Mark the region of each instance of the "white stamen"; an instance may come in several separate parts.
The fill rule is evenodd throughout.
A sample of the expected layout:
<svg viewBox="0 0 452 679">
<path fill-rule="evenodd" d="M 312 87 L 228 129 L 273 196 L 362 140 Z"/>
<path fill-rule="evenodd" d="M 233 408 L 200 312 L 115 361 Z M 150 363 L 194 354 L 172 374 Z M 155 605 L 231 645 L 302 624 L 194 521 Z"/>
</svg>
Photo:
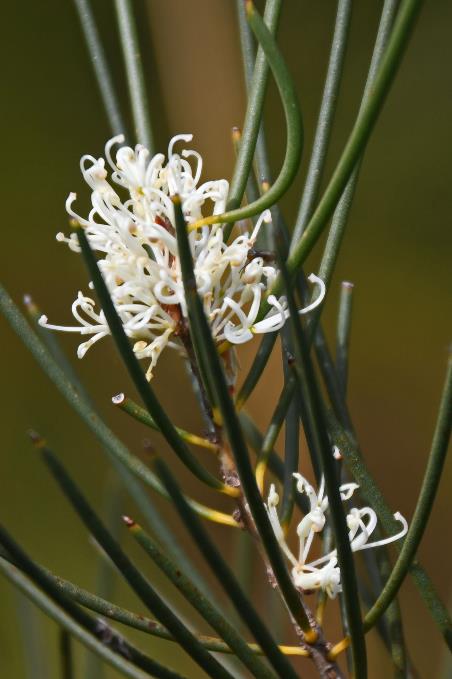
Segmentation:
<svg viewBox="0 0 452 679">
<path fill-rule="evenodd" d="M 173 148 L 175 144 L 179 141 L 189 142 L 193 140 L 193 135 L 191 134 L 180 134 L 173 136 L 169 143 L 168 150 L 168 159 L 171 159 L 173 155 Z"/>
<path fill-rule="evenodd" d="M 315 300 L 311 304 L 304 308 L 299 311 L 299 314 L 302 315 L 307 314 L 321 304 L 325 296 L 326 292 L 326 287 L 324 281 L 313 273 L 308 276 L 308 280 L 312 283 L 317 284 L 320 288 L 319 294 Z"/>
</svg>

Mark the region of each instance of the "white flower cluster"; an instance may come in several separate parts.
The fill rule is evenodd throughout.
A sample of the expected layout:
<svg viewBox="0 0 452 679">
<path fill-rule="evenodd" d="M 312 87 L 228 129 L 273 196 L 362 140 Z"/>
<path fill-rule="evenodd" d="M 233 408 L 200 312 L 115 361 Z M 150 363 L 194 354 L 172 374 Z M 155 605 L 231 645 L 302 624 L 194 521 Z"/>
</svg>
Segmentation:
<svg viewBox="0 0 452 679">
<path fill-rule="evenodd" d="M 273 530 L 284 553 L 292 566 L 292 576 L 295 586 L 303 591 L 323 589 L 331 599 L 341 592 L 341 578 L 336 549 L 310 562 L 308 558 L 315 534 L 323 530 L 327 520 L 325 515 L 328 509 L 328 497 L 324 495 L 325 485 L 323 476 L 318 494 L 307 480 L 300 473 L 295 473 L 298 492 L 307 494 L 310 504 L 310 510 L 297 525 L 297 533 L 299 541 L 298 559 L 292 552 L 288 546 L 279 520 L 277 509 L 279 497 L 272 483 L 266 507 Z M 346 517 L 349 533 L 349 539 L 352 552 L 381 546 L 402 538 L 408 530 L 408 525 L 404 517 L 398 512 L 393 517 L 402 524 L 402 529 L 398 534 L 382 540 L 371 542 L 369 540 L 377 524 L 377 515 L 369 506 L 360 509 L 351 508 Z M 359 486 L 354 483 L 345 483 L 339 487 L 342 501 L 348 501 Z"/>
<path fill-rule="evenodd" d="M 107 178 L 106 160 L 87 155 L 82 157 L 80 164 L 83 177 L 91 189 L 92 209 L 86 219 L 75 213 L 72 207 L 76 194 L 70 194 L 66 205 L 69 215 L 84 227 L 91 247 L 102 255 L 99 265 L 127 336 L 135 339 L 134 350 L 138 358 L 151 360 L 147 373 L 148 380 L 163 349 L 168 346 L 181 350 L 179 336 L 187 315 L 174 223 L 172 196 L 179 194 L 186 222 L 190 225 L 203 217 L 202 208 L 210 202 L 211 214 L 221 214 L 225 209 L 229 186 L 227 180 L 209 181 L 199 185 L 202 171 L 202 158 L 196 151 L 184 149 L 180 155 L 173 152 L 174 143 L 191 141 L 193 135 L 176 135 L 169 143 L 167 163 L 163 154 L 151 156 L 144 146 L 118 148 L 115 162 L 112 156 L 112 147 L 125 141 L 122 135 L 109 140 L 105 148 L 105 155 L 111 170 L 111 184 Z M 277 270 L 255 254 L 254 245 L 262 222 L 271 220 L 268 210 L 260 216 L 251 233 L 241 233 L 230 243 L 224 242 L 223 225 L 204 226 L 191 231 L 189 236 L 198 291 L 204 302 L 204 308 L 215 340 L 219 343 L 225 340 L 234 345 L 249 341 L 255 334 L 275 331 L 282 327 L 288 316 L 286 300 L 270 295 L 267 300 L 272 308 L 263 320 L 256 320 L 263 295 L 276 278 Z M 96 311 L 94 300 L 80 292 L 72 306 L 72 313 L 78 324 L 72 327 L 50 325 L 46 316 L 41 317 L 40 324 L 48 328 L 90 336 L 77 347 L 79 359 L 98 340 L 110 333 L 103 311 Z M 325 293 L 324 281 L 311 274 L 310 281 L 318 285 L 320 291 L 314 303 L 299 312 L 306 313 L 319 304 Z M 59 232 L 56 239 L 66 242 L 73 251 L 80 252 L 75 233 L 68 238 Z M 120 186 L 127 194 L 123 200 L 117 191 Z M 188 159 L 194 159 L 194 171 Z"/>
</svg>

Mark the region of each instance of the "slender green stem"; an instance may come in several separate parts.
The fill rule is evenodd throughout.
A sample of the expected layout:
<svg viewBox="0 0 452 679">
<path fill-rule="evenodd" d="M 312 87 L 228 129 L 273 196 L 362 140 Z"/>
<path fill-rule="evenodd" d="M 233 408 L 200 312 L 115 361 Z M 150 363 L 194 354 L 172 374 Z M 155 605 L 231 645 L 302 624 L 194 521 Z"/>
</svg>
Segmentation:
<svg viewBox="0 0 452 679">
<path fill-rule="evenodd" d="M 334 31 L 327 72 L 311 156 L 301 201 L 293 233 L 293 241 L 298 242 L 312 213 L 322 177 L 336 108 L 348 38 L 352 5 L 351 0 L 339 0 L 337 4 L 337 10 Z"/>
<path fill-rule="evenodd" d="M 257 200 L 260 194 L 259 189 L 254 176 L 250 173 L 247 181 L 245 194 L 247 203 L 251 203 Z M 237 158 L 239 152 L 242 135 L 240 130 L 238 127 L 234 127 L 232 131 L 232 137 L 235 153 Z"/>
<path fill-rule="evenodd" d="M 89 397 L 72 364 L 61 347 L 57 334 L 39 325 L 39 320 L 43 314 L 40 308 L 30 295 L 26 294 L 23 299 L 24 304 L 28 315 L 32 322 L 32 326 L 49 351 L 52 356 L 70 381 L 85 400 L 89 402 Z"/>
<path fill-rule="evenodd" d="M 353 284 L 344 281 L 341 286 L 341 290 L 337 320 L 336 335 L 336 360 L 335 367 L 338 383 L 339 381 L 343 399 L 346 400 L 348 380 L 348 363 L 351 326 L 351 318 L 353 294 Z M 344 600 L 340 598 L 341 615 L 345 634 L 349 633 L 347 617 Z M 347 649 L 347 663 L 350 670 L 352 666 L 352 661 L 350 649 Z M 346 479 L 345 471 L 342 465 L 340 465 L 339 474 L 341 481 Z M 376 558 L 375 554 L 370 554 L 368 560 L 371 565 L 376 565 Z M 375 578 L 371 577 L 374 574 L 375 568 L 371 568 L 369 575 L 373 585 Z M 328 546 L 329 537 L 326 533 L 323 547 Z"/>
<path fill-rule="evenodd" d="M 258 49 L 253 76 L 249 88 L 247 109 L 239 153 L 231 181 L 227 207 L 227 211 L 237 209 L 241 203 L 250 173 L 257 140 L 261 123 L 266 88 L 268 79 L 269 65 L 262 46 Z M 275 35 L 281 10 L 282 0 L 267 0 L 264 16 L 264 20 L 271 34 Z"/>
<path fill-rule="evenodd" d="M 238 21 L 246 87 L 248 95 L 256 61 L 256 51 L 252 32 L 247 21 L 246 6 L 243 0 L 236 0 Z M 258 186 L 262 187 L 263 182 L 271 183 L 273 178 L 269 163 L 264 128 L 264 122 L 262 117 L 255 148 L 255 174 Z M 276 17 L 275 8 L 279 16 L 281 3 L 272 3 L 268 2 L 264 14 L 264 20 L 271 33 L 274 35 L 276 25 L 274 20 Z M 271 224 L 263 224 L 259 233 L 256 247 L 271 248 Z M 264 64 L 268 67 L 261 48 L 259 52 L 264 60 Z"/>
<path fill-rule="evenodd" d="M 205 468 L 192 453 L 186 444 L 180 437 L 167 413 L 163 408 L 147 380 L 139 362 L 131 346 L 120 319 L 117 313 L 102 275 L 85 233 L 81 228 L 77 226 L 77 233 L 83 257 L 91 277 L 110 330 L 117 348 L 133 382 L 139 393 L 150 415 L 169 444 L 184 465 L 201 481 L 210 487 L 231 496 L 237 496 L 236 490 L 224 484 L 210 473 Z"/>
<path fill-rule="evenodd" d="M 133 536 L 155 563 L 182 594 L 219 635 L 223 640 L 252 673 L 256 677 L 269 679 L 275 676 L 264 664 L 249 647 L 239 632 L 227 621 L 219 610 L 214 606 L 208 598 L 204 596 L 189 578 L 185 576 L 180 565 L 174 563 L 166 556 L 148 534 L 144 531 L 140 525 L 127 517 L 123 518 Z"/>
<path fill-rule="evenodd" d="M 264 437 L 249 414 L 245 411 L 242 411 L 239 416 L 240 423 L 244 432 L 245 436 L 253 450 L 259 455 L 264 443 Z M 269 457 L 268 466 L 271 472 L 277 477 L 280 482 L 283 482 L 284 476 L 284 464 L 276 452 L 272 450 Z M 297 493 L 295 497 L 295 501 L 300 510 L 303 514 L 307 514 L 310 510 L 309 502 L 305 494 L 301 494 Z"/>
<path fill-rule="evenodd" d="M 50 655 L 41 614 L 34 604 L 24 595 L 20 589 L 16 589 L 14 600 L 14 607 L 17 619 L 19 623 L 22 654 L 24 669 L 24 679 L 37 679 L 50 676 Z M 3 551 L 0 547 L 0 556 L 3 556 Z"/>
<path fill-rule="evenodd" d="M 204 649 L 197 639 L 173 612 L 171 608 L 167 605 L 148 581 L 133 564 L 90 506 L 74 482 L 69 476 L 63 466 L 50 450 L 41 443 L 40 446 L 44 460 L 61 489 L 86 527 L 105 551 L 121 573 L 124 578 L 143 603 L 172 634 L 176 640 L 192 659 L 213 679 L 231 679 L 231 675 Z"/>
<path fill-rule="evenodd" d="M 252 34 L 247 21 L 246 7 L 243 0 L 236 0 L 236 8 L 239 31 L 243 68 L 245 85 L 248 97 L 255 67 L 256 55 L 256 48 Z M 268 75 L 268 65 L 262 52 L 262 55 L 264 67 Z M 270 30 L 271 29 L 266 22 Z"/>
<path fill-rule="evenodd" d="M 275 78 L 283 105 L 287 130 L 286 153 L 279 175 L 270 188 L 254 202 L 241 208 L 233 209 L 219 215 L 212 215 L 192 224 L 192 228 L 197 228 L 205 224 L 224 223 L 232 224 L 238 220 L 253 216 L 274 205 L 287 190 L 293 181 L 298 170 L 302 151 L 303 137 L 302 121 L 295 90 L 289 73 L 283 58 L 272 35 L 251 2 L 247 2 L 247 14 L 250 25 L 263 50 Z M 248 152 L 250 147 L 245 144 L 245 127 L 241 148 L 245 148 Z M 225 239 L 230 234 L 229 228 L 225 232 Z M 247 166 L 245 178 L 249 173 L 249 166 Z"/>
<path fill-rule="evenodd" d="M 149 427 L 155 431 L 160 431 L 155 421 L 148 412 L 122 393 L 112 397 L 113 404 L 117 406 L 123 411 L 139 422 Z M 199 447 L 205 448 L 217 453 L 219 449 L 218 445 L 212 442 L 207 439 L 177 427 L 175 427 L 178 434 L 186 443 L 190 443 Z"/>
<path fill-rule="evenodd" d="M 243 530 L 235 533 L 233 560 L 233 570 L 243 590 L 251 595 L 254 585 L 255 559 L 255 546 L 251 535 L 247 531 Z"/>
<path fill-rule="evenodd" d="M 312 405 L 310 392 L 301 386 L 299 376 L 296 365 L 296 360 L 292 362 L 293 375 L 290 375 L 285 384 L 282 391 L 287 390 L 286 398 L 291 399 L 297 394 L 299 406 L 299 416 L 302 422 L 315 478 L 317 483 L 320 484 L 322 471 L 321 470 L 321 460 L 316 452 L 318 448 L 316 441 L 316 436 L 314 422 L 312 415 Z M 309 352 L 309 339 L 306 334 L 307 347 Z"/>
<path fill-rule="evenodd" d="M 147 97 L 138 38 L 131 0 L 114 0 L 116 9 L 119 33 L 124 59 L 131 105 L 137 142 L 143 144 L 149 151 L 151 156 L 154 155 L 154 142 L 149 115 L 149 107 Z"/>
<path fill-rule="evenodd" d="M 246 402 L 257 384 L 268 362 L 273 348 L 278 336 L 278 332 L 266 334 L 262 340 L 260 346 L 250 369 L 246 377 L 237 397 L 236 404 L 237 409 L 240 410 Z M 317 324 L 318 318 L 316 318 L 314 324 L 309 326 L 310 342 L 313 337 L 314 344 L 324 378 L 328 383 L 333 395 L 333 401 L 336 412 L 344 414 L 344 409 L 337 386 L 337 382 L 336 378 L 332 379 L 332 375 L 335 374 L 334 365 L 329 355 L 323 331 Z M 288 388 L 295 389 L 295 379 L 293 376 L 288 383 Z"/>
<path fill-rule="evenodd" d="M 120 524 L 117 519 L 120 515 L 123 501 L 122 486 L 119 482 L 118 476 L 111 473 L 106 478 L 102 501 L 104 518 L 107 526 L 114 537 L 119 541 L 120 535 Z M 117 576 L 117 572 L 108 558 L 105 558 L 105 554 L 102 550 L 97 559 L 95 578 L 95 591 L 97 595 L 106 599 L 111 599 L 113 595 Z M 104 676 L 103 665 L 98 656 L 94 654 L 88 654 L 86 660 L 84 672 L 84 679 L 102 679 Z"/>
<path fill-rule="evenodd" d="M 400 530 L 400 525 L 394 518 L 390 508 L 366 466 L 360 452 L 352 438 L 341 426 L 334 414 L 331 411 L 327 413 L 328 427 L 332 440 L 339 448 L 353 477 L 360 487 L 360 491 L 364 499 L 376 512 L 386 533 L 390 535 Z M 452 622 L 446 607 L 439 597 L 427 573 L 415 558 L 411 563 L 409 571 L 433 619 L 443 635 L 448 646 L 452 651 Z M 395 549 L 399 546 L 395 542 Z"/>
<path fill-rule="evenodd" d="M 282 526 L 288 526 L 291 520 L 295 501 L 295 484 L 293 474 L 298 471 L 299 455 L 299 438 L 300 426 L 299 409 L 297 401 L 299 396 L 295 394 L 289 407 L 286 418 L 285 429 L 285 446 L 284 469 L 283 496 L 281 506 L 281 522 Z"/>
<path fill-rule="evenodd" d="M 290 401 L 285 419 L 284 464 L 283 495 L 281 505 L 281 525 L 284 527 L 289 527 L 293 511 L 296 495 L 294 473 L 298 471 L 299 461 L 300 414 L 300 405 L 298 401 L 298 393 L 294 393 Z M 293 350 L 289 328 L 286 327 L 282 329 L 282 357 L 284 377 L 285 383 L 290 380 L 293 370 L 289 365 L 289 361 L 293 359 Z"/>
<path fill-rule="evenodd" d="M 60 656 L 61 662 L 61 679 L 74 679 L 73 663 L 71 637 L 65 627 L 61 627 L 59 637 Z"/>
<path fill-rule="evenodd" d="M 222 415 L 223 422 L 232 450 L 242 486 L 254 521 L 282 594 L 293 617 L 302 630 L 309 635 L 311 630 L 308 618 L 288 572 L 278 543 L 269 520 L 261 495 L 257 486 L 246 445 L 235 408 L 231 398 L 219 357 L 204 311 L 203 306 L 197 291 L 187 230 L 179 200 L 174 200 L 177 236 L 182 275 L 192 337 L 197 352 L 205 363 L 204 367 Z"/>
<path fill-rule="evenodd" d="M 256 469 L 256 477 L 261 493 L 263 493 L 264 487 L 264 480 L 265 472 L 269 463 L 270 457 L 277 439 L 282 427 L 294 394 L 289 389 L 283 388 L 267 429 L 264 435 L 261 447 L 257 456 Z"/>
<path fill-rule="evenodd" d="M 450 437 L 452 421 L 452 359 L 449 358 L 448 368 L 431 449 L 421 489 L 409 530 L 406 536 L 396 563 L 388 580 L 377 601 L 365 617 L 364 624 L 366 630 L 371 629 L 385 611 L 396 595 L 409 570 L 411 564 L 420 545 L 428 520 L 431 513 L 441 477 L 448 448 Z"/>
<path fill-rule="evenodd" d="M 394 679 L 405 679 L 410 676 L 409 667 L 409 659 L 405 643 L 400 606 L 398 601 L 395 597 L 384 614 L 376 624 L 376 628 L 391 657 L 394 668 Z M 385 582 L 389 577 L 392 570 L 392 564 L 388 555 L 388 549 L 375 549 L 375 559 L 371 560 L 365 557 L 365 561 L 374 593 L 368 609 L 369 610 L 382 590 Z M 381 531 L 374 531 L 375 539 L 380 539 Z M 373 550 L 365 550 L 364 554 Z M 366 628 L 364 623 L 365 633 Z"/>
<path fill-rule="evenodd" d="M 116 91 L 113 82 L 102 43 L 98 31 L 89 0 L 74 0 L 81 24 L 82 29 L 104 107 L 109 123 L 113 135 L 126 134 L 126 128 L 119 105 L 119 99 Z"/>
<path fill-rule="evenodd" d="M 162 679 L 182 679 L 181 675 L 161 665 L 135 647 L 122 637 L 113 629 L 107 626 L 103 620 L 96 619 L 64 595 L 56 585 L 43 574 L 41 570 L 15 541 L 4 528 L 0 526 L 0 542 L 19 569 L 25 573 L 40 590 L 31 585 L 23 590 L 27 595 L 36 594 L 34 601 L 39 605 L 49 603 L 44 610 L 60 624 L 83 643 L 107 660 L 110 664 L 121 669 L 127 675 L 141 678 L 148 675 Z M 28 582 L 13 566 L 0 559 L 0 564 L 2 572 L 18 584 Z M 131 674 L 132 667 L 127 663 L 131 663 L 136 667 L 145 671 L 146 675 L 140 673 Z M 102 646 L 109 651 L 108 653 L 103 653 Z M 51 599 L 43 596 L 41 590 Z"/>
<path fill-rule="evenodd" d="M 256 472 L 259 487 L 261 488 L 263 483 L 263 477 L 267 464 L 266 460 L 270 450 L 274 444 L 283 421 L 287 414 L 290 403 L 294 396 L 297 386 L 297 380 L 295 375 L 291 373 L 286 380 L 278 399 L 277 404 L 265 437 L 267 440 L 264 444 L 264 456 L 259 449 L 258 456 L 262 458 L 262 464 L 258 465 Z M 302 398 L 300 401 L 300 409 L 301 417 L 311 456 L 311 460 L 317 481 L 320 481 L 320 461 L 314 456 L 312 452 L 316 447 L 312 444 L 313 435 L 311 418 L 308 415 L 309 408 Z M 278 465 L 278 458 L 274 459 L 272 453 L 272 458 L 267 459 L 272 462 L 273 466 Z M 308 344 L 310 339 L 308 336 Z M 307 398 L 306 393 L 304 398 Z"/>
<path fill-rule="evenodd" d="M 350 435 L 354 437 L 354 433 L 353 426 L 347 403 L 344 398 L 337 376 L 334 363 L 324 334 L 319 327 L 314 335 L 314 348 L 317 362 L 332 406 L 335 414 L 341 424 Z"/>
<path fill-rule="evenodd" d="M 246 7 L 243 0 L 236 0 L 237 16 L 239 32 L 246 92 L 248 99 L 250 94 L 250 88 L 256 63 L 256 47 L 252 32 L 246 19 Z M 264 136 L 264 123 L 262 113 L 261 120 L 257 137 L 256 142 L 255 154 L 256 164 L 259 170 L 255 175 L 260 186 L 262 179 L 271 180 L 270 173 L 262 170 L 262 161 L 263 159 L 268 170 L 267 151 Z M 264 20 L 270 32 L 274 35 L 276 26 L 274 21 L 270 22 L 265 19 L 269 9 L 276 9 L 278 17 L 273 11 L 274 18 L 278 18 L 280 11 L 281 3 L 267 3 L 264 15 Z M 268 72 L 268 65 L 262 50 L 260 51 L 267 74 Z"/>
<path fill-rule="evenodd" d="M 359 175 L 362 157 L 359 158 L 335 209 L 321 261 L 318 275 L 324 282 L 328 292 L 347 224 Z M 372 94 L 374 82 L 389 38 L 399 4 L 399 0 L 385 0 L 382 11 L 378 30 L 367 78 L 359 111 L 363 110 Z M 315 310 L 312 317 L 314 327 L 316 327 L 323 308 L 323 306 Z"/>
<path fill-rule="evenodd" d="M 416 19 L 421 8 L 422 0 L 403 0 L 372 87 L 371 95 L 363 109 L 359 112 L 353 129 L 331 179 L 301 238 L 292 244 L 291 253 L 287 265 L 290 276 L 294 276 L 306 259 L 325 227 L 354 169 L 356 162 L 364 150 L 372 132 L 401 60 Z M 269 293 L 278 295 L 282 288 L 282 280 L 280 276 Z M 263 304 L 261 310 L 262 318 L 267 311 L 267 305 Z"/>
<path fill-rule="evenodd" d="M 345 397 L 347 387 L 348 375 L 348 359 L 350 338 L 351 320 L 353 293 L 353 284 L 348 282 L 342 282 L 336 333 L 336 369 L 337 377 Z"/>
<path fill-rule="evenodd" d="M 271 333 L 263 337 L 258 351 L 241 389 L 240 390 L 236 401 L 237 409 L 240 410 L 246 402 L 259 380 L 266 366 L 279 333 Z M 309 324 L 309 342 L 313 341 L 318 355 L 324 377 L 329 383 L 335 397 L 334 404 L 337 411 L 343 415 L 344 409 L 339 391 L 332 388 L 338 384 L 335 375 L 334 366 L 329 356 L 323 330 L 318 325 L 319 317 L 318 315 L 313 318 Z M 283 388 L 283 392 L 286 387 L 294 393 L 295 387 L 295 378 L 292 374 Z M 287 408 L 290 401 L 291 395 L 286 394 L 284 398 Z M 308 304 L 307 290 L 302 290 L 304 293 L 303 298 Z M 302 279 L 300 287 L 304 288 L 304 282 Z M 334 372 L 334 380 L 330 378 Z M 280 401 L 283 393 L 281 392 Z M 317 310 L 312 313 L 315 314 Z"/>
<path fill-rule="evenodd" d="M 0 285 L 0 310 L 42 369 L 75 411 L 93 432 L 108 452 L 112 458 L 118 461 L 134 476 L 138 478 L 164 497 L 168 498 L 159 481 L 151 471 L 143 464 L 139 458 L 132 454 L 99 417 L 71 383 L 47 349 L 32 330 L 23 315 L 9 296 L 4 288 Z M 189 501 L 196 512 L 208 519 L 230 526 L 237 526 L 237 522 L 229 515 L 211 509 L 191 499 Z M 152 522 L 152 512 L 148 511 L 148 515 Z M 145 494 L 141 492 L 141 498 L 145 499 Z M 136 486 L 137 492 L 141 488 Z"/>
<path fill-rule="evenodd" d="M 154 463 L 155 468 L 168 492 L 172 497 L 175 508 L 195 543 L 205 559 L 219 583 L 235 607 L 239 615 L 255 638 L 264 653 L 276 671 L 278 676 L 285 679 L 296 679 L 296 675 L 290 664 L 282 654 L 267 628 L 257 613 L 248 597 L 243 591 L 231 570 L 200 522 L 187 504 L 174 477 L 162 460 L 155 458 Z"/>
<path fill-rule="evenodd" d="M 241 409 L 248 399 L 258 382 L 262 374 L 269 359 L 278 336 L 278 332 L 273 332 L 265 334 L 261 341 L 258 349 L 256 353 L 249 371 L 239 391 L 236 401 L 236 405 L 237 411 Z"/>
</svg>

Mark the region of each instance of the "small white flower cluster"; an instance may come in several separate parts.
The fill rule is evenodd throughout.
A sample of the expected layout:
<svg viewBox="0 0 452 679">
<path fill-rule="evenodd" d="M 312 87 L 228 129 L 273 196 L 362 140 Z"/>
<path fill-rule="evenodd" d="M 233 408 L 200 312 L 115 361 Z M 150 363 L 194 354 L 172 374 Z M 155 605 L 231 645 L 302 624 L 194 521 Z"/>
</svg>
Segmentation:
<svg viewBox="0 0 452 679">
<path fill-rule="evenodd" d="M 210 181 L 199 185 L 202 171 L 202 158 L 195 150 L 183 150 L 180 156 L 173 152 L 174 143 L 191 141 L 193 135 L 176 135 L 169 143 L 167 164 L 163 153 L 150 157 L 149 151 L 141 145 L 118 148 L 115 162 L 112 156 L 112 147 L 125 141 L 122 135 L 109 140 L 105 148 L 105 155 L 112 172 L 111 180 L 128 193 L 124 201 L 108 179 L 105 159 L 87 155 L 82 157 L 80 164 L 83 177 L 91 189 L 92 208 L 87 219 L 75 213 L 71 207 L 77 195 L 71 193 L 66 204 L 68 214 L 84 227 L 91 247 L 102 255 L 99 265 L 127 336 L 135 339 L 134 350 L 139 359 L 151 359 L 147 374 L 148 380 L 163 349 L 168 346 L 181 350 L 182 346 L 178 338 L 187 313 L 174 225 L 174 210 L 171 197 L 179 194 L 186 222 L 190 225 L 203 217 L 202 208 L 208 200 L 215 215 L 225 211 L 229 185 L 226 180 Z M 254 245 L 263 221 L 271 220 L 268 210 L 260 216 L 251 233 L 242 233 L 230 243 L 224 242 L 223 225 L 203 226 L 190 232 L 189 237 L 197 286 L 215 340 L 219 343 L 225 340 L 233 345 L 247 342 L 256 334 L 275 331 L 282 327 L 289 315 L 285 298 L 267 297 L 271 308 L 264 320 L 256 321 L 263 293 L 270 288 L 278 271 L 254 253 Z M 41 325 L 50 329 L 79 333 L 90 337 L 78 346 L 79 359 L 98 340 L 110 333 L 103 310 L 96 311 L 94 300 L 79 292 L 72 306 L 72 313 L 79 325 L 72 327 L 51 325 L 44 315 L 40 320 Z M 315 302 L 299 312 L 306 313 L 322 302 L 325 291 L 324 281 L 311 274 L 310 281 L 318 285 L 320 290 Z M 73 251 L 80 252 L 76 234 L 68 238 L 59 232 L 57 240 L 66 242 Z M 197 167 L 193 170 L 188 158 L 193 158 Z"/>
<path fill-rule="evenodd" d="M 328 497 L 324 495 L 325 483 L 322 477 L 318 495 L 311 484 L 299 473 L 295 473 L 298 492 L 307 494 L 310 504 L 310 509 L 297 526 L 299 545 L 298 559 L 292 552 L 288 546 L 279 520 L 277 509 L 279 498 L 274 485 L 271 485 L 266 507 L 273 530 L 284 553 L 292 566 L 292 576 L 295 586 L 303 591 L 324 590 L 331 599 L 341 592 L 341 578 L 336 549 L 308 563 L 308 558 L 315 534 L 323 530 L 327 520 L 325 515 L 328 509 Z M 402 529 L 398 534 L 382 540 L 371 542 L 369 540 L 377 524 L 377 515 L 369 506 L 360 509 L 351 508 L 346 517 L 349 533 L 349 539 L 352 552 L 381 546 L 404 537 L 408 529 L 408 525 L 404 517 L 398 512 L 393 517 L 402 524 Z M 359 486 L 354 483 L 345 483 L 339 487 L 342 501 L 348 501 Z"/>
</svg>

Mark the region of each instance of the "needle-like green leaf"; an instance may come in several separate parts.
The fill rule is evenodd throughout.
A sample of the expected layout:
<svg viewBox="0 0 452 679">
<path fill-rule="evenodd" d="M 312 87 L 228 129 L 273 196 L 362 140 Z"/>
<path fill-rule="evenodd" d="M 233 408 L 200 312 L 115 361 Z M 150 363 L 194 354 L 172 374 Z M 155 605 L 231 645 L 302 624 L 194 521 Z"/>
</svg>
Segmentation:
<svg viewBox="0 0 452 679">
<path fill-rule="evenodd" d="M 248 646 L 243 637 L 224 617 L 208 598 L 202 594 L 190 579 L 184 575 L 183 567 L 171 561 L 162 551 L 151 537 L 145 532 L 141 526 L 127 517 L 123 518 L 133 536 L 155 563 L 182 594 L 230 647 L 256 678 L 269 679 L 275 676 Z"/>
<path fill-rule="evenodd" d="M 345 398 L 347 388 L 348 374 L 348 360 L 350 336 L 351 320 L 353 293 L 353 284 L 348 282 L 343 282 L 341 286 L 341 291 L 337 321 L 336 338 L 336 368 L 337 378 Z"/>
<path fill-rule="evenodd" d="M 258 349 L 254 357 L 252 364 L 240 389 L 236 401 L 236 407 L 239 411 L 246 402 L 257 384 L 264 370 L 269 359 L 278 336 L 278 332 L 272 332 L 264 335 L 261 341 Z"/>
<path fill-rule="evenodd" d="M 39 443 L 43 458 L 61 489 L 89 531 L 105 551 L 133 590 L 146 606 L 171 633 L 188 655 L 213 679 L 232 679 L 230 673 L 221 666 L 203 647 L 192 632 L 181 621 L 134 565 L 105 527 L 57 458 L 46 446 Z"/>
<path fill-rule="evenodd" d="M 74 679 L 73 657 L 71 637 L 67 630 L 63 627 L 61 627 L 59 637 L 60 661 L 62 679 Z"/>
<path fill-rule="evenodd" d="M 159 431 L 157 424 L 148 412 L 122 393 L 112 397 L 113 404 L 132 417 L 137 421 L 149 427 L 155 431 Z M 218 445 L 207 439 L 177 427 L 176 428 L 178 435 L 186 442 L 211 451 L 217 453 L 219 449 Z"/>
<path fill-rule="evenodd" d="M 269 70 L 269 63 L 262 47 L 258 49 L 255 63 L 252 55 L 249 50 L 253 47 L 248 43 L 248 65 L 246 73 L 248 82 L 248 93 L 247 108 L 239 152 L 231 181 L 230 189 L 228 197 L 227 210 L 234 210 L 239 207 L 245 191 L 252 166 L 253 158 L 261 127 L 262 115 Z M 270 33 L 275 35 L 282 7 L 282 0 L 267 0 L 264 13 L 264 21 Z M 241 23 L 246 22 L 246 9 L 243 0 L 238 0 Z M 270 180 L 269 175 L 263 178 Z M 240 34 L 243 36 L 243 29 Z M 251 67 L 253 72 L 251 77 Z"/>
<path fill-rule="evenodd" d="M 74 0 L 81 24 L 88 51 L 104 107 L 110 126 L 111 131 L 113 135 L 126 134 L 126 128 L 119 105 L 119 99 L 112 78 L 106 57 L 92 10 L 90 0 Z"/>
<path fill-rule="evenodd" d="M 359 176 L 362 158 L 362 154 L 358 159 L 352 174 L 342 194 L 334 212 L 324 250 L 319 267 L 318 275 L 324 282 L 328 293 L 344 236 Z M 375 80 L 393 25 L 399 5 L 399 0 L 385 0 L 383 7 L 367 78 L 359 110 L 363 110 L 372 94 Z M 313 328 L 317 326 L 324 304 L 313 312 L 312 318 Z M 293 243 L 298 241 L 297 235 L 294 234 Z"/>
<path fill-rule="evenodd" d="M 39 589 L 29 586 L 25 586 L 27 582 L 12 566 L 0 558 L 1 571 L 12 580 L 23 585 L 23 591 L 33 596 L 34 600 L 63 627 L 79 639 L 87 646 L 103 657 L 112 665 L 120 669 L 128 676 L 132 676 L 141 679 L 145 676 L 150 676 L 162 679 L 183 679 L 181 675 L 161 665 L 141 652 L 102 621 L 93 617 L 63 594 L 55 583 L 43 575 L 42 571 L 15 541 L 4 528 L 0 525 L 0 543 L 17 566 L 41 589 L 47 594 L 50 599 L 43 596 Z M 146 675 L 141 672 L 132 673 L 133 666 L 145 671 Z"/>
<path fill-rule="evenodd" d="M 119 34 L 124 59 L 130 99 L 131 104 L 137 142 L 144 145 L 149 151 L 151 156 L 154 155 L 154 142 L 149 114 L 149 109 L 139 44 L 132 0 L 114 0 L 116 10 Z"/>
<path fill-rule="evenodd" d="M 263 438 L 262 445 L 258 453 L 256 464 L 256 477 L 258 485 L 262 494 L 264 487 L 264 475 L 277 439 L 282 427 L 292 399 L 294 395 L 294 390 L 283 389 Z"/>
<path fill-rule="evenodd" d="M 335 25 L 328 66 L 314 140 L 303 192 L 293 233 L 294 242 L 298 241 L 312 213 L 322 177 L 336 108 L 348 38 L 352 5 L 352 0 L 338 0 Z"/>
<path fill-rule="evenodd" d="M 184 441 L 180 437 L 169 416 L 163 408 L 147 380 L 140 364 L 131 346 L 120 319 L 117 313 L 102 275 L 85 233 L 81 227 L 77 227 L 77 234 L 84 259 L 109 327 L 117 348 L 133 382 L 137 389 L 150 415 L 169 444 L 184 465 L 201 481 L 212 488 L 231 496 L 237 496 L 236 490 L 224 484 L 210 473 L 197 459 L 192 453 Z"/>
</svg>

